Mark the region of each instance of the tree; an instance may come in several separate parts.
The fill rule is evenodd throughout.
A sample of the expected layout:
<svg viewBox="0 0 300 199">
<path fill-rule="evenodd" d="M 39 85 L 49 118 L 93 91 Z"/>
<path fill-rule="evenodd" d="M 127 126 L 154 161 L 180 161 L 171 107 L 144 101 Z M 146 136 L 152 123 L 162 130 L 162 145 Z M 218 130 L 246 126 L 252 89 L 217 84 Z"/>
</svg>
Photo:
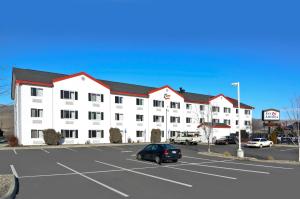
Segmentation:
<svg viewBox="0 0 300 199">
<path fill-rule="evenodd" d="M 291 108 L 286 109 L 287 114 L 289 119 L 293 124 L 293 129 L 296 129 L 298 140 L 298 160 L 300 163 L 300 139 L 299 130 L 300 126 L 299 121 L 300 123 L 300 96 L 298 96 L 291 100 Z"/>
<path fill-rule="evenodd" d="M 7 75 L 8 73 L 11 69 L 11 67 L 9 66 L 0 66 L 0 96 L 4 96 L 9 94 L 9 83 L 10 77 L 11 76 Z"/>
</svg>

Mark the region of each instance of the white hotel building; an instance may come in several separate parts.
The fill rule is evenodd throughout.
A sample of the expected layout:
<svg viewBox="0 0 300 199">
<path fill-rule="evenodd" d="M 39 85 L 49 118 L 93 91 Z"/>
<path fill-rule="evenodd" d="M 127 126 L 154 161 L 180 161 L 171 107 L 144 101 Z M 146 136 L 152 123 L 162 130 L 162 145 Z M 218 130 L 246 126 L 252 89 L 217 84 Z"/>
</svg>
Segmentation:
<svg viewBox="0 0 300 199">
<path fill-rule="evenodd" d="M 27 145 L 44 144 L 42 130 L 50 128 L 62 133 L 65 138 L 64 144 L 109 143 L 109 131 L 111 127 L 120 129 L 123 136 L 123 143 L 127 142 L 129 138 L 135 142 L 149 142 L 152 129 L 162 129 L 162 141 L 166 141 L 178 132 L 188 131 L 199 132 L 203 140 L 206 139 L 199 124 L 203 122 L 213 122 L 213 137 L 215 138 L 237 132 L 239 128 L 248 132 L 251 132 L 252 111 L 254 107 L 241 103 L 240 112 L 237 108 L 237 100 L 221 95 L 213 96 L 177 91 L 168 86 L 157 88 L 103 80 L 99 80 L 83 72 L 71 75 L 52 73 L 18 68 L 14 68 L 12 76 L 12 98 L 14 102 L 14 116 L 15 134 L 18 138 L 20 144 Z M 237 121 L 240 115 L 240 122 Z"/>
</svg>

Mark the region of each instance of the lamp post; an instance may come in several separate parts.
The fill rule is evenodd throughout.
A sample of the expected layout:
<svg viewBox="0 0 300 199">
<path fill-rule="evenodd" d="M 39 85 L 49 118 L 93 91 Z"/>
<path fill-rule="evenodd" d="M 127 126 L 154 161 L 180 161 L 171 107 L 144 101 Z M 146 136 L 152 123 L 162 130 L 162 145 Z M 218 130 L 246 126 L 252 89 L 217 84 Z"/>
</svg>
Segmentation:
<svg viewBox="0 0 300 199">
<path fill-rule="evenodd" d="M 232 83 L 232 87 L 233 86 L 237 87 L 237 91 L 238 103 L 238 131 L 239 141 L 238 145 L 239 145 L 237 152 L 237 157 L 242 158 L 244 157 L 244 152 L 241 147 L 241 132 L 240 125 L 241 127 L 240 118 L 240 113 L 241 115 L 240 110 L 240 83 L 238 82 L 234 82 L 236 83 Z"/>
</svg>

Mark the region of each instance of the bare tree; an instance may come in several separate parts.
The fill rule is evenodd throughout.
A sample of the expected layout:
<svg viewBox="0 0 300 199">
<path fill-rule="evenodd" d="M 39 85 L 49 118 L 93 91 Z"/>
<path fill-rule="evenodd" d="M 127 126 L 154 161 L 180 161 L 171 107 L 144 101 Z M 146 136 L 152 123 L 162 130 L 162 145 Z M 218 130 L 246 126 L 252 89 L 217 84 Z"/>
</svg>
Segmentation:
<svg viewBox="0 0 300 199">
<path fill-rule="evenodd" d="M 300 138 L 299 131 L 300 123 L 299 125 L 300 119 L 300 96 L 298 96 L 291 100 L 291 108 L 287 109 L 286 110 L 289 119 L 293 124 L 293 129 L 297 129 L 298 145 L 298 160 L 300 163 Z"/>
<path fill-rule="evenodd" d="M 7 74 L 11 68 L 10 66 L 0 66 L 0 96 L 4 96 L 9 94 L 9 76 L 5 74 Z"/>
</svg>

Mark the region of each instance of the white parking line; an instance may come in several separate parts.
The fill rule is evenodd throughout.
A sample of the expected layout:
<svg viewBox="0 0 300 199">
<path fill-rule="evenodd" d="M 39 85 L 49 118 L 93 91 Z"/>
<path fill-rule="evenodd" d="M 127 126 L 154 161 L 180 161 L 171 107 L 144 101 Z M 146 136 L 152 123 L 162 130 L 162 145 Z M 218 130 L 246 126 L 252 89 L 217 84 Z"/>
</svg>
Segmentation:
<svg viewBox="0 0 300 199">
<path fill-rule="evenodd" d="M 44 152 L 49 154 L 50 152 L 42 148 L 41 147 L 42 152 L 43 150 Z"/>
<path fill-rule="evenodd" d="M 220 160 L 215 160 L 203 158 L 195 157 L 187 156 L 183 156 L 183 158 L 187 158 L 192 159 L 202 160 L 214 162 L 218 162 Z"/>
<path fill-rule="evenodd" d="M 132 151 L 120 151 L 123 153 L 130 153 L 134 151 Z"/>
<path fill-rule="evenodd" d="M 15 165 L 10 165 L 12 172 L 16 178 L 19 178 L 19 176 L 14 166 Z"/>
<path fill-rule="evenodd" d="M 84 174 L 77 171 L 65 165 L 58 162 L 57 163 L 57 164 L 77 174 L 91 181 L 96 183 L 97 184 L 102 186 L 116 193 L 125 197 L 129 197 L 130 196 L 126 194 L 111 187 L 96 180 L 85 175 Z"/>
<path fill-rule="evenodd" d="M 16 156 L 18 154 L 16 150 L 17 149 L 13 149 L 13 150 Z"/>
<path fill-rule="evenodd" d="M 74 152 L 78 152 L 75 150 L 70 148 L 64 147 L 64 149 L 69 150 Z"/>
<path fill-rule="evenodd" d="M 105 151 L 103 150 L 98 148 L 88 147 L 90 149 L 98 151 Z"/>
<path fill-rule="evenodd" d="M 95 162 L 106 165 L 120 169 L 122 169 L 129 172 L 145 176 L 157 179 L 164 181 L 170 182 L 176 184 L 177 184 L 188 187 L 192 187 L 192 185 L 176 181 L 169 179 L 164 178 L 152 175 L 140 172 L 128 169 L 114 165 L 99 161 L 95 160 Z"/>
<path fill-rule="evenodd" d="M 223 163 L 230 164 L 244 165 L 247 166 L 261 167 L 268 168 L 281 169 L 285 169 L 287 170 L 292 169 L 294 168 L 286 167 L 272 166 L 268 165 L 252 164 L 245 163 L 235 162 L 225 162 Z"/>
<path fill-rule="evenodd" d="M 283 152 L 284 151 L 297 150 L 299 149 L 297 148 L 291 148 L 293 149 L 289 149 L 279 150 Z"/>
</svg>

